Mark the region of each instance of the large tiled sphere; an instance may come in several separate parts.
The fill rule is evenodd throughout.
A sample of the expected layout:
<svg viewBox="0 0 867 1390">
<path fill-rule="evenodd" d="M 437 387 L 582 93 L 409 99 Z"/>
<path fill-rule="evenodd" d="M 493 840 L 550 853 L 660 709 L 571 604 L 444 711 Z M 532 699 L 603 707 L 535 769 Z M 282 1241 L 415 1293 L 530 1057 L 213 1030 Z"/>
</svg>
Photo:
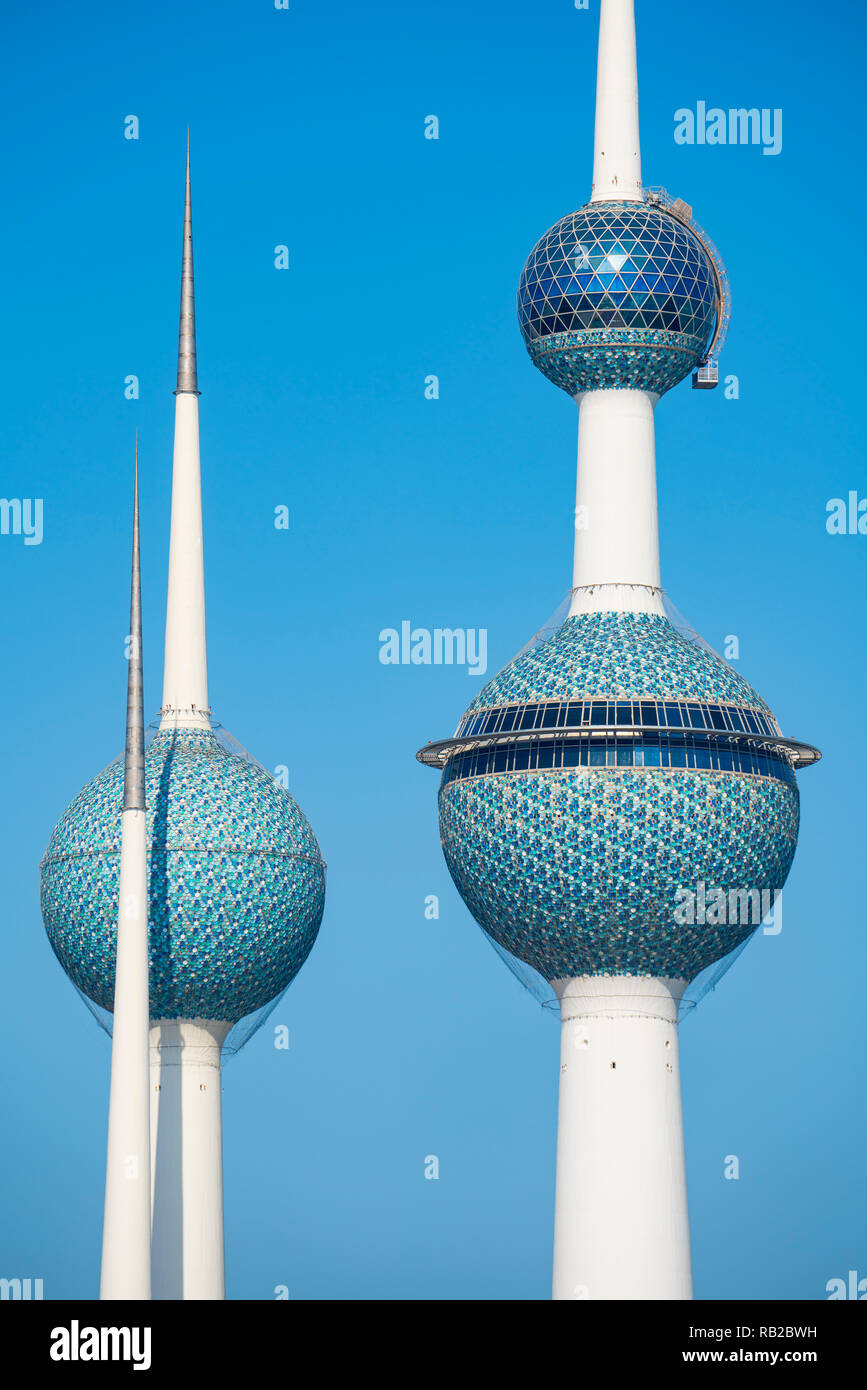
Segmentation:
<svg viewBox="0 0 867 1390">
<path fill-rule="evenodd" d="M 684 766 L 688 756 L 670 747 L 690 741 L 674 730 L 637 741 L 608 739 L 609 757 L 592 766 L 606 740 L 584 755 L 585 766 L 565 766 L 578 745 L 563 743 L 562 766 L 547 766 L 526 742 L 522 768 L 497 770 L 494 756 L 507 763 L 507 753 L 456 752 L 444 768 L 439 797 L 441 839 L 449 871 L 469 910 L 494 941 L 551 980 L 591 974 L 654 975 L 690 979 L 744 941 L 757 924 L 745 914 L 725 914 L 722 921 L 677 923 L 679 890 L 773 893 L 783 887 L 792 862 L 798 833 L 799 801 L 794 772 L 782 757 L 744 755 L 724 751 L 718 767 Z M 483 713 L 536 704 L 556 718 L 557 701 L 693 700 L 715 718 L 726 710 L 726 727 L 779 729 L 762 699 L 723 660 L 682 637 L 664 617 L 603 612 L 570 618 L 551 638 L 514 660 L 483 689 L 461 722 L 462 736 L 479 728 Z M 709 734 L 706 746 L 735 749 L 738 739 L 715 744 Z M 610 722 L 620 711 L 610 704 Z"/>
<path fill-rule="evenodd" d="M 324 865 L 314 833 L 297 804 L 262 768 L 225 748 L 210 730 L 160 731 L 146 750 L 146 788 L 149 859 L 150 1010 L 152 1018 L 203 1018 L 235 1022 L 270 1001 L 292 981 L 309 953 L 318 932 L 324 908 Z M 112 1009 L 117 926 L 123 761 L 119 758 L 86 785 L 65 811 L 52 835 L 40 870 L 43 920 L 53 949 L 70 978 L 95 1004 Z"/>
<path fill-rule="evenodd" d="M 518 293 L 519 324 L 532 361 L 548 378 L 571 395 L 598 388 L 642 389 L 660 395 L 681 381 L 704 358 L 716 324 L 717 292 L 713 264 L 697 236 L 669 213 L 643 203 L 590 204 L 562 218 L 534 247 L 522 272 Z"/>
</svg>

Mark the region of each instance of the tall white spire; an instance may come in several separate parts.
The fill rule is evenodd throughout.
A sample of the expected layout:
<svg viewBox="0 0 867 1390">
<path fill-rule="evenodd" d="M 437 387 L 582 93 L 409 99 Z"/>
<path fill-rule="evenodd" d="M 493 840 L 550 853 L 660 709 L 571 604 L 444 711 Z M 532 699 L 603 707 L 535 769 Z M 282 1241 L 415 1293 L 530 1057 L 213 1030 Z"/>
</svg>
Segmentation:
<svg viewBox="0 0 867 1390">
<path fill-rule="evenodd" d="M 618 200 L 642 202 L 641 162 L 639 128 L 637 65 L 634 0 L 601 0 L 598 58 L 592 202 Z"/>
<path fill-rule="evenodd" d="M 208 1300 L 225 1298 L 223 1230 L 220 1054 L 231 1024 L 207 1019 L 163 1019 L 155 1021 L 150 1034 L 152 1167 L 152 1278 L 154 1299 Z M 162 728 L 210 728 L 208 693 L 194 292 L 189 141 L 188 136 L 176 402 L 168 592 L 166 623 Z"/>
<path fill-rule="evenodd" d="M 187 149 L 181 295 L 176 402 L 168 592 L 166 620 L 163 702 L 161 727 L 209 727 L 202 515 L 195 329 L 189 139 Z"/>
<path fill-rule="evenodd" d="M 149 1053 L 148 905 L 144 753 L 141 602 L 138 492 L 138 448 L 136 439 L 130 629 L 117 944 L 105 1201 L 100 1296 L 104 1300 L 146 1300 L 151 1298 L 150 1265 L 151 1223 Z"/>
</svg>

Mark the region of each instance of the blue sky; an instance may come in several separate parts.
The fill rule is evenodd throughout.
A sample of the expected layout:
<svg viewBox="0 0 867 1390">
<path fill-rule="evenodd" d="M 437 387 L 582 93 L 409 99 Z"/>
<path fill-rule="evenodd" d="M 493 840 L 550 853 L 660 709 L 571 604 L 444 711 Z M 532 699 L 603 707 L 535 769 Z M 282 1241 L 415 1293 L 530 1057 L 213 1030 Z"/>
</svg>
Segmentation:
<svg viewBox="0 0 867 1390">
<path fill-rule="evenodd" d="M 121 749 L 124 721 L 130 478 L 135 428 L 141 447 L 146 707 L 160 705 L 185 130 L 191 125 L 211 696 L 217 718 L 269 768 L 283 763 L 330 866 L 325 922 L 310 959 L 269 1023 L 224 1072 L 228 1295 L 266 1299 L 283 1283 L 294 1298 L 546 1298 L 550 1294 L 558 1029 L 493 954 L 452 887 L 437 844 L 436 777 L 413 759 L 420 743 L 450 733 L 480 682 L 457 667 L 382 666 L 377 634 L 388 626 L 486 628 L 492 675 L 554 611 L 570 584 L 577 411 L 528 362 L 513 305 L 523 259 L 551 224 L 590 196 L 597 0 L 583 13 L 566 0 L 445 0 L 437 6 L 290 3 L 188 3 L 9 11 L 0 92 L 4 283 L 2 496 L 45 499 L 42 545 L 0 535 L 5 677 L 0 1041 L 6 1058 L 0 1172 L 0 1275 L 44 1277 L 46 1297 L 96 1295 L 110 1048 L 53 958 L 40 922 L 37 867 L 54 823 L 72 796 Z M 739 376 L 740 399 L 678 387 L 656 412 L 663 581 L 673 601 L 713 647 L 739 636 L 739 668 L 770 703 L 787 732 L 822 747 L 824 762 L 801 777 L 802 831 L 779 936 L 759 937 L 682 1028 L 682 1063 L 695 1282 L 698 1298 L 824 1298 L 827 1280 L 867 1266 L 862 1079 L 864 742 L 853 737 L 867 679 L 863 635 L 867 536 L 828 536 L 827 500 L 867 489 L 860 398 L 863 345 L 853 294 L 865 209 L 860 172 L 865 23 L 862 5 L 728 3 L 711 13 L 684 0 L 638 1 L 644 178 L 688 200 L 727 260 L 735 308 L 721 370 Z M 675 144 L 674 111 L 697 104 L 783 109 L 783 151 Z M 274 1050 L 275 1023 L 290 1027 L 289 1051 Z M 728 1154 L 740 1156 L 740 1180 L 722 1178 Z M 440 140 L 423 139 L 428 114 L 440 117 Z M 427 1154 L 439 1156 L 440 1180 L 424 1180 Z M 440 896 L 439 920 L 424 918 L 426 895 Z M 127 115 L 139 116 L 140 139 L 123 139 Z M 127 375 L 139 376 L 140 399 L 124 399 Z M 278 244 L 289 246 L 289 270 L 273 268 Z M 290 509 L 288 532 L 272 525 L 279 504 Z M 440 399 L 424 398 L 429 373 L 440 377 Z"/>
</svg>

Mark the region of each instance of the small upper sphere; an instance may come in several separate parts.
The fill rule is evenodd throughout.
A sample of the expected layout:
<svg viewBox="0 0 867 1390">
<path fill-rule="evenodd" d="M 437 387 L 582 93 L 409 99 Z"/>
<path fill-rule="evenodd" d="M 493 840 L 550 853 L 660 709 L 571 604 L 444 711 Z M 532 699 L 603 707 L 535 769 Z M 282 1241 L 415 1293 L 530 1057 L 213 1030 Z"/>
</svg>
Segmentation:
<svg viewBox="0 0 867 1390">
<path fill-rule="evenodd" d="M 159 732 L 147 749 L 145 763 L 149 864 L 150 1010 L 153 1019 L 196 1018 L 234 1022 L 274 999 L 293 980 L 313 946 L 324 912 L 325 866 L 313 831 L 297 804 L 264 769 L 225 748 L 210 730 L 168 730 Z M 113 1004 L 124 761 L 116 759 L 77 794 L 54 829 L 41 868 L 42 915 L 52 948 L 75 985 L 95 1003 L 111 1011 Z"/>
<path fill-rule="evenodd" d="M 549 379 L 571 395 L 602 388 L 639 389 L 661 395 L 682 380 L 705 359 L 718 316 L 717 280 L 712 260 L 696 235 L 670 213 L 648 204 L 604 203 L 588 205 L 562 218 L 534 247 L 522 272 L 518 293 L 519 326 L 533 362 Z"/>
</svg>

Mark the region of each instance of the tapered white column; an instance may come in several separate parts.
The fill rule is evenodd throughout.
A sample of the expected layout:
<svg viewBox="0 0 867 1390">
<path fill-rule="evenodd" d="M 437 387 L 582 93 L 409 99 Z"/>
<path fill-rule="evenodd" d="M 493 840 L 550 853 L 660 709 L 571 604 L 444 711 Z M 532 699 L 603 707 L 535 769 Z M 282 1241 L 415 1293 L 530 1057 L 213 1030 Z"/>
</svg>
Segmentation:
<svg viewBox="0 0 867 1390">
<path fill-rule="evenodd" d="M 225 1298 L 223 1210 L 221 1091 L 221 1047 L 232 1025 L 204 1020 L 174 1020 L 156 1022 L 151 1029 L 151 1103 L 153 1210 L 153 1298 L 163 1300 L 220 1300 Z"/>
<path fill-rule="evenodd" d="M 638 611 L 662 613 L 657 512 L 654 412 L 657 397 L 644 391 L 611 389 L 591 391 L 579 397 L 579 419 L 573 587 L 570 615 L 590 611 Z"/>
<path fill-rule="evenodd" d="M 692 1291 L 676 1012 L 685 981 L 601 976 L 554 982 L 561 1001 L 562 1029 L 557 1161 L 553 1295 L 555 1299 L 628 1300 L 688 1300 Z"/>
<path fill-rule="evenodd" d="M 162 727 L 209 727 L 202 514 L 194 294 L 189 145 L 187 153 L 181 300 L 175 418 L 169 570 L 166 621 Z"/>
<path fill-rule="evenodd" d="M 219 1300 L 225 1297 L 222 1176 L 221 1049 L 231 1024 L 198 1019 L 155 1020 L 151 1032 L 151 1098 L 153 1226 L 152 1259 L 153 1298 L 160 1299 Z M 209 728 L 204 575 L 189 149 L 188 141 L 177 380 L 163 704 L 161 729 Z"/>
<path fill-rule="evenodd" d="M 618 200 L 642 202 L 641 162 L 639 132 L 638 90 L 634 0 L 601 0 L 598 58 L 592 202 Z"/>
<path fill-rule="evenodd" d="M 145 805 L 141 611 L 137 450 L 136 446 L 132 580 L 127 707 L 127 723 L 121 839 L 118 926 L 114 998 L 106 1180 L 100 1294 L 104 1300 L 146 1300 L 151 1297 L 150 1236 L 149 1060 L 148 1055 L 149 1017 L 148 898 L 146 817 Z"/>
</svg>

